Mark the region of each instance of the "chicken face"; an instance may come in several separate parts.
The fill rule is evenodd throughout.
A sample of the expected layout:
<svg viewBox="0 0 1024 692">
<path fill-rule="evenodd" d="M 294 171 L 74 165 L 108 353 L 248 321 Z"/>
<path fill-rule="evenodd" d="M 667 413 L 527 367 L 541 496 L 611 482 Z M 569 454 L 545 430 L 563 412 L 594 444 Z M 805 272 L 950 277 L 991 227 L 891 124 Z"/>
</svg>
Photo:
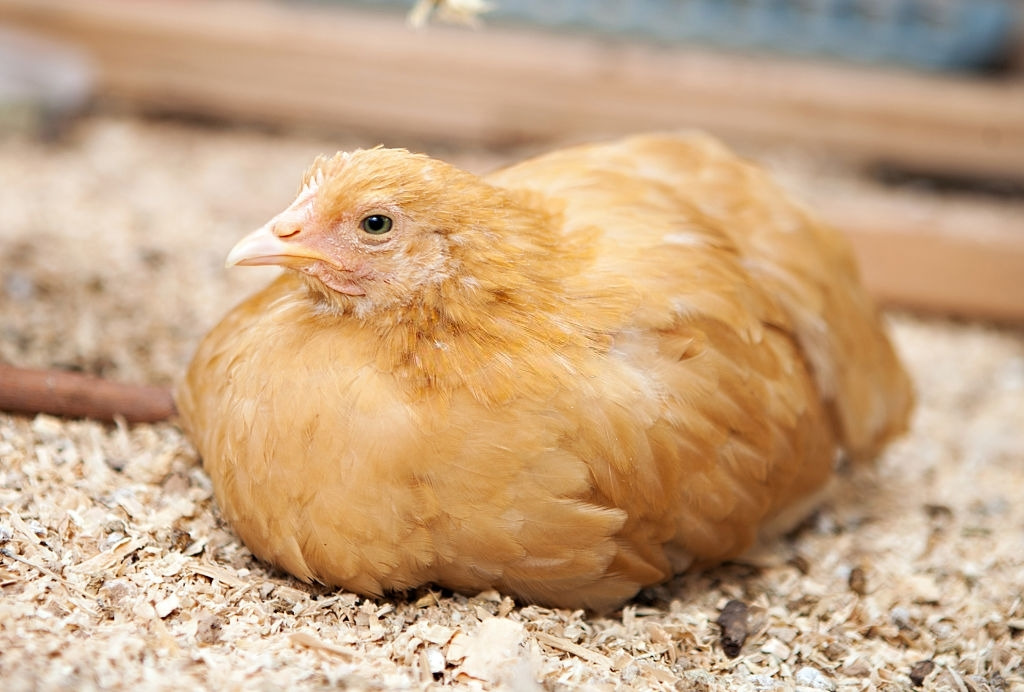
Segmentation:
<svg viewBox="0 0 1024 692">
<path fill-rule="evenodd" d="M 441 282 L 449 273 L 448 228 L 438 224 L 437 215 L 431 215 L 429 223 L 415 213 L 417 204 L 437 195 L 430 187 L 432 161 L 405 154 L 402 159 L 403 168 L 392 175 L 382 175 L 379 166 L 394 154 L 389 150 L 376 149 L 317 160 L 305 177 L 302 188 L 290 206 L 234 246 L 227 259 L 227 265 L 279 265 L 306 275 L 309 284 L 343 312 L 371 313 L 377 308 L 406 304 L 427 286 Z"/>
</svg>

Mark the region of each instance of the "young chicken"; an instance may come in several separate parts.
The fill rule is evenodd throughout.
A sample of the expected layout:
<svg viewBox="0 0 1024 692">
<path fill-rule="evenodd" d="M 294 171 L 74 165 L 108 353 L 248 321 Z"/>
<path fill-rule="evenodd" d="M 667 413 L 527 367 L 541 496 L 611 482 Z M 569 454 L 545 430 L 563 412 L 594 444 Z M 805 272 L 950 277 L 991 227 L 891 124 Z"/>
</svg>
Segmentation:
<svg viewBox="0 0 1024 692">
<path fill-rule="evenodd" d="M 707 566 L 740 554 L 767 528 L 805 510 L 830 478 L 838 450 L 853 458 L 869 458 L 904 427 L 911 404 L 910 384 L 861 285 L 847 243 L 792 202 L 758 169 L 703 135 L 657 135 L 561 150 L 482 177 L 401 149 L 360 150 L 315 160 L 291 206 L 234 246 L 228 265 L 277 264 L 288 271 L 232 311 L 203 341 L 176 396 L 183 422 L 199 449 L 223 513 L 255 555 L 304 579 L 375 595 L 431 582 L 470 594 L 490 587 L 548 605 L 607 609 L 691 566 Z"/>
</svg>

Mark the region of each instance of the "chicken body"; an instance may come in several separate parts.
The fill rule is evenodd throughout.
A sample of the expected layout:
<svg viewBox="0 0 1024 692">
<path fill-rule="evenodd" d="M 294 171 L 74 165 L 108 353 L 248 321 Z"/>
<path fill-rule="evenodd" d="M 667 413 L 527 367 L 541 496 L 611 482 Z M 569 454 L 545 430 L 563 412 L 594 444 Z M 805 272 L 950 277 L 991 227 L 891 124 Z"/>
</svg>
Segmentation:
<svg viewBox="0 0 1024 692">
<path fill-rule="evenodd" d="M 861 284 L 846 242 L 793 203 L 761 172 L 709 138 L 695 135 L 647 136 L 561 150 L 482 177 L 404 150 L 372 149 L 315 161 L 294 204 L 235 247 L 229 263 L 285 265 L 283 276 L 237 307 L 203 340 L 176 398 L 183 421 L 201 454 L 224 514 L 254 554 L 300 577 L 372 595 L 432 582 L 467 593 L 493 587 L 529 601 L 568 607 L 608 608 L 688 567 L 713 564 L 744 552 L 763 530 L 815 496 L 831 477 L 837 452 L 868 459 L 904 427 L 911 404 L 910 386 Z"/>
</svg>

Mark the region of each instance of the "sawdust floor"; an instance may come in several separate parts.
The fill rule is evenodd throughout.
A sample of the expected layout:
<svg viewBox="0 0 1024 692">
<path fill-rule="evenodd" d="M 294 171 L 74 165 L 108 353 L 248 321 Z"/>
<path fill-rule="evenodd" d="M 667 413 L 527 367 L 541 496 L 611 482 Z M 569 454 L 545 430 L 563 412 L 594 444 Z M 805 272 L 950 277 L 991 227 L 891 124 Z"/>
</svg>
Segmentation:
<svg viewBox="0 0 1024 692">
<path fill-rule="evenodd" d="M 128 427 L 0 415 L 0 683 L 5 690 L 52 689 L 402 689 L 424 687 L 591 689 L 905 689 L 922 680 L 924 689 L 1024 691 L 1024 339 L 1019 331 L 894 315 L 893 332 L 919 387 L 920 405 L 911 433 L 885 456 L 874 475 L 847 479 L 842 493 L 796 533 L 750 561 L 675 579 L 609 617 L 517 605 L 491 592 L 469 598 L 425 589 L 401 599 L 368 600 L 301 584 L 256 562 L 220 519 L 194 452 L 174 424 Z M 267 280 L 274 270 L 223 270 L 223 257 L 234 240 L 289 202 L 300 173 L 316 152 L 361 144 L 95 117 L 78 127 L 67 142 L 49 145 L 12 139 L 0 142 L 0 359 L 23 365 L 70 367 L 128 380 L 169 383 L 181 372 L 198 339 L 230 305 Z M 730 598 L 749 604 L 749 635 L 738 658 L 727 658 L 719 642 L 718 612 Z M 494 162 L 488 155 L 435 151 L 477 169 Z"/>
</svg>

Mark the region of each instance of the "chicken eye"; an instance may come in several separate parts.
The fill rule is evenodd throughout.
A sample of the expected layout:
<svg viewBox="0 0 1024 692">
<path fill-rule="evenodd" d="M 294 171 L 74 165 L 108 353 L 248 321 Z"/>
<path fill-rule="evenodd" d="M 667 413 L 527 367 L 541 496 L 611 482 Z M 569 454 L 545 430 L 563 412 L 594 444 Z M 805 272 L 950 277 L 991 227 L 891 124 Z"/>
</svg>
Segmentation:
<svg viewBox="0 0 1024 692">
<path fill-rule="evenodd" d="M 391 218 L 384 215 L 375 214 L 363 218 L 359 226 L 366 232 L 373 235 L 381 235 L 389 232 L 393 226 L 393 222 Z"/>
</svg>

